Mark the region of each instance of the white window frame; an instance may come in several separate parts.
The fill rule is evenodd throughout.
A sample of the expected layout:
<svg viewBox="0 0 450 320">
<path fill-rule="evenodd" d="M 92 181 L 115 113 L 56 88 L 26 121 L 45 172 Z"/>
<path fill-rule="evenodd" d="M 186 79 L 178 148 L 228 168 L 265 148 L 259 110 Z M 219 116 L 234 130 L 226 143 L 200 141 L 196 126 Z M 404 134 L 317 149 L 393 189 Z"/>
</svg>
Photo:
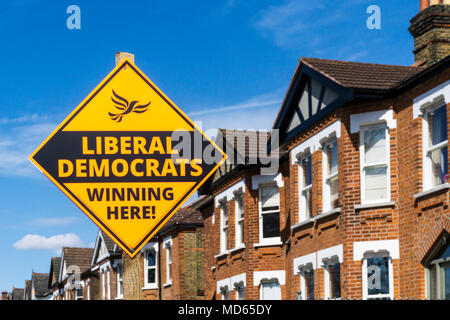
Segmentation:
<svg viewBox="0 0 450 320">
<path fill-rule="evenodd" d="M 110 287 L 111 282 L 109 281 L 111 281 L 110 274 L 110 270 L 108 267 L 107 272 L 107 299 L 110 300 L 111 300 L 111 285 Z"/>
<path fill-rule="evenodd" d="M 324 277 L 324 294 L 325 299 L 327 299 L 340 300 L 342 296 L 342 284 L 340 289 L 341 297 L 335 298 L 331 298 L 332 294 L 331 280 L 330 269 L 331 265 L 339 264 L 340 275 L 341 277 L 341 265 L 338 257 L 333 257 L 335 258 L 328 259 L 324 261 L 324 270 L 325 268 Z"/>
<path fill-rule="evenodd" d="M 322 145 L 322 175 L 323 179 L 322 183 L 323 197 L 323 212 L 327 212 L 338 208 L 339 207 L 333 208 L 331 206 L 331 191 L 330 180 L 337 178 L 338 180 L 338 186 L 339 184 L 339 165 L 337 165 L 337 169 L 336 173 L 333 173 L 327 176 L 328 166 L 328 156 L 326 150 L 327 147 L 335 142 L 338 144 L 338 138 L 334 137 L 326 140 Z M 339 189 L 338 191 L 338 199 L 339 197 Z M 337 150 L 338 152 L 338 145 Z"/>
<path fill-rule="evenodd" d="M 123 299 L 123 265 L 122 263 L 118 263 L 117 266 L 117 295 L 116 299 Z M 120 283 L 122 283 L 122 294 L 120 291 Z M 120 276 L 120 268 L 122 271 L 122 276 Z"/>
<path fill-rule="evenodd" d="M 267 238 L 263 238 L 263 214 L 268 214 L 278 212 L 279 216 L 280 215 L 281 207 L 280 188 L 276 182 L 271 182 L 267 183 L 268 182 L 259 184 L 258 193 L 258 200 L 259 222 L 259 243 L 262 244 L 279 244 L 281 241 L 281 230 L 280 232 L 280 236 Z M 263 213 L 262 211 L 261 190 L 265 187 L 275 187 L 278 189 L 279 197 L 280 201 L 278 205 L 278 210 L 267 211 Z M 280 221 L 281 223 L 281 218 Z"/>
<path fill-rule="evenodd" d="M 307 293 L 307 288 L 306 277 L 305 273 L 308 272 L 313 272 L 313 279 L 314 281 L 313 286 L 313 290 L 315 290 L 316 282 L 316 276 L 314 270 L 315 270 L 312 264 L 308 264 L 298 269 L 300 270 L 299 271 L 300 279 L 300 288 L 302 300 L 308 300 L 306 293 Z M 315 294 L 314 295 L 314 299 L 316 299 Z"/>
<path fill-rule="evenodd" d="M 263 294 L 264 290 L 264 285 L 270 283 L 274 283 L 278 285 L 278 289 L 280 294 L 280 301 L 282 298 L 281 285 L 278 279 L 276 278 L 272 278 L 270 279 L 265 279 L 261 280 L 260 285 L 260 300 L 267 300 L 269 299 L 265 299 Z"/>
<path fill-rule="evenodd" d="M 447 113 L 446 103 L 445 105 L 443 101 L 442 103 L 438 103 L 423 109 L 423 116 L 422 120 L 423 128 L 423 168 L 424 166 L 423 175 L 423 192 L 437 187 L 441 185 L 433 186 L 431 178 L 432 170 L 432 161 L 430 156 L 429 156 L 431 152 L 443 148 L 448 147 L 448 139 L 436 145 L 430 147 L 429 142 L 429 134 L 428 115 L 432 112 L 441 107 L 445 108 Z"/>
<path fill-rule="evenodd" d="M 166 272 L 166 282 L 164 285 L 164 287 L 172 285 L 173 273 L 173 243 L 172 236 L 167 236 L 163 241 L 163 247 L 166 251 L 165 261 L 166 265 L 165 264 Z M 169 270 L 171 270 L 170 275 L 169 277 Z M 170 256 L 169 254 L 170 251 Z"/>
<path fill-rule="evenodd" d="M 228 238 L 229 220 L 229 216 L 228 203 L 225 197 L 224 199 L 220 201 L 220 207 L 219 205 L 220 211 L 220 253 L 224 253 L 228 252 Z M 225 217 L 225 209 L 226 211 L 226 220 Z"/>
<path fill-rule="evenodd" d="M 311 218 L 311 213 L 312 209 L 311 207 L 308 216 L 306 213 L 306 209 L 307 205 L 306 200 L 304 194 L 309 191 L 310 193 L 310 197 L 312 196 L 312 177 L 311 179 L 311 185 L 303 185 L 304 171 L 302 165 L 302 160 L 303 160 L 309 157 L 311 162 L 311 171 L 312 169 L 312 154 L 308 148 L 306 151 L 298 155 L 298 177 L 299 199 L 299 206 L 298 223 L 306 221 Z M 312 174 L 311 172 L 311 178 Z"/>
<path fill-rule="evenodd" d="M 150 289 L 157 289 L 158 287 L 158 262 L 159 264 L 158 257 L 158 247 L 157 243 L 153 242 L 151 242 L 146 245 L 142 250 L 144 254 L 144 285 L 143 290 Z M 148 268 L 148 263 L 147 258 L 148 252 L 152 251 L 152 249 L 155 253 L 155 266 L 149 267 Z M 148 283 L 148 270 L 150 269 L 154 269 L 155 271 L 155 282 L 153 283 Z"/>
<path fill-rule="evenodd" d="M 385 203 L 390 201 L 391 197 L 391 192 L 390 159 L 390 132 L 388 125 L 385 122 L 379 123 L 361 126 L 360 131 L 360 168 L 361 190 L 361 204 L 368 204 Z M 387 166 L 386 175 L 387 187 L 387 198 L 385 199 L 366 201 L 365 186 L 365 168 L 378 167 L 380 166 Z M 365 151 L 364 144 L 364 135 L 366 131 L 373 129 L 379 129 L 381 128 L 385 129 L 385 136 L 386 158 L 384 162 L 383 161 L 371 163 L 366 165 L 364 160 L 365 156 L 364 155 Z"/>
<path fill-rule="evenodd" d="M 106 298 L 106 287 L 105 289 L 106 283 L 105 270 L 103 270 L 101 271 L 102 285 L 102 299 L 105 300 Z"/>
<path fill-rule="evenodd" d="M 235 248 L 241 247 L 244 246 L 244 221 L 245 217 L 244 200 L 244 194 L 240 188 L 237 192 L 236 190 L 234 194 L 235 206 Z M 242 208 L 240 209 L 239 205 L 239 201 L 242 201 Z"/>
<path fill-rule="evenodd" d="M 394 284 L 392 256 L 390 255 L 389 251 L 383 251 L 376 252 L 365 252 L 362 261 L 362 273 L 363 295 L 363 300 L 372 299 L 379 299 L 388 298 L 392 300 L 394 299 Z M 367 258 L 376 258 L 378 257 L 388 257 L 389 289 L 389 294 L 368 295 L 368 285 Z"/>
</svg>

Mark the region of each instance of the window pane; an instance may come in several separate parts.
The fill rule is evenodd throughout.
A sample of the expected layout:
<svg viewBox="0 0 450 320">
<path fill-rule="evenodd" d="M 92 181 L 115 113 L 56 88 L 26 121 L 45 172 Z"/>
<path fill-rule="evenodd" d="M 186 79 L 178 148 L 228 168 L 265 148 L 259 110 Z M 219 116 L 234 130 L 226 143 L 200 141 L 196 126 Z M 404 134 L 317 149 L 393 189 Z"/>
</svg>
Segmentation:
<svg viewBox="0 0 450 320">
<path fill-rule="evenodd" d="M 312 200 L 311 193 L 311 189 L 302 192 L 303 205 L 304 203 L 302 210 L 304 211 L 304 215 L 306 219 L 310 217 L 311 216 Z"/>
<path fill-rule="evenodd" d="M 448 182 L 448 147 L 443 147 L 445 148 L 438 149 L 431 152 L 432 172 L 432 179 L 433 187 Z"/>
<path fill-rule="evenodd" d="M 309 155 L 301 160 L 301 163 L 303 175 L 302 180 L 303 178 L 302 185 L 304 187 L 308 186 L 312 183 L 311 168 L 311 156 Z"/>
<path fill-rule="evenodd" d="M 268 210 L 268 208 L 275 208 L 276 211 L 278 207 L 279 208 L 280 199 L 279 198 L 279 191 L 277 186 L 263 186 L 265 187 L 261 187 L 261 204 L 264 212 L 264 209 Z"/>
<path fill-rule="evenodd" d="M 386 161 L 386 128 L 377 128 L 375 129 L 369 129 L 364 131 L 364 157 L 365 163 L 369 163 L 382 162 Z"/>
<path fill-rule="evenodd" d="M 330 266 L 329 265 L 330 280 L 330 284 L 331 298 L 340 298 L 341 296 L 340 274 L 340 263 L 336 263 Z"/>
<path fill-rule="evenodd" d="M 307 270 L 309 271 L 305 271 L 305 275 L 306 293 L 306 299 L 309 300 L 314 300 L 314 271 L 312 270 Z"/>
<path fill-rule="evenodd" d="M 244 225 L 243 221 L 240 221 L 239 224 L 239 230 L 240 228 L 239 237 L 240 237 L 239 241 L 241 241 L 238 243 L 243 243 L 244 241 Z"/>
<path fill-rule="evenodd" d="M 437 109 L 436 109 L 428 114 L 428 122 L 430 142 L 430 146 L 435 145 L 439 143 L 447 140 L 447 125 L 446 106 L 443 106 Z"/>
<path fill-rule="evenodd" d="M 365 168 L 365 195 L 366 201 L 372 201 L 384 199 L 387 199 L 387 166 L 381 166 L 379 167 Z"/>
<path fill-rule="evenodd" d="M 225 228 L 228 224 L 228 211 L 227 204 L 222 204 L 221 208 L 222 212 L 222 217 L 223 219 L 222 223 Z"/>
<path fill-rule="evenodd" d="M 444 296 L 445 300 L 450 300 L 450 266 L 447 266 L 444 270 L 444 282 L 445 282 L 444 287 L 445 293 L 444 291 Z"/>
<path fill-rule="evenodd" d="M 369 295 L 385 294 L 389 294 L 389 257 L 376 257 L 374 258 L 368 258 L 367 260 L 368 292 Z"/>
<path fill-rule="evenodd" d="M 281 300 L 281 291 L 280 286 L 278 282 L 266 282 L 261 284 L 262 296 L 262 300 Z"/>
<path fill-rule="evenodd" d="M 327 175 L 335 174 L 338 170 L 338 165 L 337 144 L 337 140 L 334 140 L 334 141 L 326 146 L 327 162 Z"/>
<path fill-rule="evenodd" d="M 157 281 L 155 280 L 156 270 L 154 269 L 148 269 L 148 277 L 147 279 L 148 283 L 154 283 Z"/>
<path fill-rule="evenodd" d="M 262 215 L 263 223 L 263 238 L 267 238 L 278 237 L 280 236 L 279 213 L 278 212 L 274 213 L 267 213 Z"/>
<path fill-rule="evenodd" d="M 330 209 L 334 209 L 338 207 L 339 207 L 339 202 L 338 183 L 338 177 L 337 177 L 330 179 L 328 182 L 330 190 L 330 200 L 331 204 L 330 205 Z"/>
<path fill-rule="evenodd" d="M 148 250 L 147 260 L 147 264 L 149 267 L 154 266 L 156 265 L 155 258 L 156 257 L 155 252 L 154 250 L 150 250 L 149 252 Z"/>
<path fill-rule="evenodd" d="M 243 195 L 241 194 L 236 197 L 238 213 L 238 218 L 243 219 L 244 217 L 244 212 L 243 199 Z"/>
</svg>

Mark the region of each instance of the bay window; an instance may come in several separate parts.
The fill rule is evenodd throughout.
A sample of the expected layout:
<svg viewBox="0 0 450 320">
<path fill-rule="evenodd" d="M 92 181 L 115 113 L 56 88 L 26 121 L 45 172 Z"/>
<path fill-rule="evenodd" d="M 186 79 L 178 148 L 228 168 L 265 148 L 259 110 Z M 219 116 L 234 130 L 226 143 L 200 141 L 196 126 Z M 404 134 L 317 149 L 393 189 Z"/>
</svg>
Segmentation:
<svg viewBox="0 0 450 320">
<path fill-rule="evenodd" d="M 323 150 L 323 164 L 324 162 L 323 171 L 323 175 L 324 179 L 323 188 L 324 193 L 323 204 L 323 211 L 326 212 L 335 209 L 339 207 L 338 179 L 338 159 L 337 140 L 335 139 L 324 145 Z"/>
<path fill-rule="evenodd" d="M 361 173 L 362 203 L 373 203 L 390 201 L 390 189 L 389 148 L 390 148 L 388 127 L 384 124 L 362 127 L 360 133 L 360 147 Z"/>
<path fill-rule="evenodd" d="M 442 241 L 439 242 L 438 248 L 434 250 L 435 253 L 433 254 L 426 265 L 427 269 L 427 298 L 435 300 L 439 299 L 450 300 L 450 242 L 448 239 L 448 234 L 446 234 Z"/>
<path fill-rule="evenodd" d="M 312 201 L 311 193 L 312 185 L 311 158 L 311 154 L 308 153 L 299 159 L 299 175 L 300 203 L 299 222 L 305 221 L 311 217 Z"/>
<path fill-rule="evenodd" d="M 280 200 L 279 189 L 276 184 L 268 184 L 266 185 L 261 185 L 259 189 L 259 207 L 260 215 L 259 219 L 260 240 L 261 243 L 276 242 L 280 242 Z"/>
<path fill-rule="evenodd" d="M 424 179 L 425 177 L 424 189 L 429 189 L 448 182 L 448 151 L 447 128 L 447 116 L 446 105 L 435 108 L 431 108 L 426 111 L 424 115 L 424 134 L 425 132 L 424 151 L 425 160 L 424 167 Z"/>
</svg>

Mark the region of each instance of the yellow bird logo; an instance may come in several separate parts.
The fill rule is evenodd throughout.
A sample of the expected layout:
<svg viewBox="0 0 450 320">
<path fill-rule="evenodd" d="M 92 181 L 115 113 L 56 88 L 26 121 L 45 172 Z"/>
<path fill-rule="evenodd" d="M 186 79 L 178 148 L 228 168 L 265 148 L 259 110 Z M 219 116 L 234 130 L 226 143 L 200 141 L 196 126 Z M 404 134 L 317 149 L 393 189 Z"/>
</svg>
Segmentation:
<svg viewBox="0 0 450 320">
<path fill-rule="evenodd" d="M 120 96 L 112 89 L 113 97 L 110 99 L 114 102 L 115 108 L 123 112 L 115 114 L 114 113 L 108 112 L 109 115 L 112 120 L 120 123 L 125 115 L 132 113 L 136 113 L 140 114 L 146 112 L 148 108 L 152 101 L 144 105 L 136 105 L 139 101 L 133 101 L 130 103 L 124 98 Z"/>
</svg>

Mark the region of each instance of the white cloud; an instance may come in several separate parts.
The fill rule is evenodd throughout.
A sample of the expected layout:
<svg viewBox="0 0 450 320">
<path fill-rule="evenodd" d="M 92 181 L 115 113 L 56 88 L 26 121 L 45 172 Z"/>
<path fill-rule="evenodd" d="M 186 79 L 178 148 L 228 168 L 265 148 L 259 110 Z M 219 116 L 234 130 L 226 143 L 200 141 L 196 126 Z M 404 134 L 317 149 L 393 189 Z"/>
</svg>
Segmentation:
<svg viewBox="0 0 450 320">
<path fill-rule="evenodd" d="M 47 238 L 44 236 L 32 234 L 28 234 L 18 241 L 13 244 L 14 248 L 21 250 L 54 250 L 58 254 L 63 246 L 70 247 L 81 247 L 85 244 L 79 237 L 79 236 L 73 233 L 69 233 L 67 234 L 61 234 L 53 236 Z"/>
<path fill-rule="evenodd" d="M 271 129 L 274 121 L 282 102 L 284 91 L 283 89 L 278 89 L 271 92 L 253 97 L 237 103 L 229 105 L 220 105 L 215 107 L 201 108 L 188 114 L 190 118 L 196 122 L 201 124 L 202 129 L 207 130 L 206 134 L 211 137 L 215 136 L 216 132 L 218 128 L 236 129 L 244 129 L 267 130 Z"/>
<path fill-rule="evenodd" d="M 35 226 L 42 227 L 46 227 L 65 226 L 72 225 L 77 223 L 81 220 L 77 217 L 62 217 L 60 218 L 42 218 L 31 221 L 31 223 Z"/>
<path fill-rule="evenodd" d="M 36 170 L 28 159 L 31 154 L 48 135 L 56 128 L 56 124 L 49 121 L 48 117 L 42 117 L 34 114 L 31 114 L 16 118 L 0 118 L 0 175 L 5 176 L 38 176 L 38 170 Z"/>
<path fill-rule="evenodd" d="M 364 21 L 367 0 L 352 0 L 332 1 L 318 0 L 314 1 L 304 0 L 287 0 L 275 5 L 271 5 L 259 11 L 251 20 L 252 26 L 263 36 L 269 39 L 279 48 L 300 50 L 307 52 L 306 56 L 327 56 L 332 53 L 332 58 L 350 60 L 366 57 L 368 53 L 365 48 L 367 47 L 367 39 L 361 39 L 360 33 L 356 33 L 355 24 Z M 364 30 L 365 25 L 361 25 L 359 31 Z M 355 14 L 360 16 L 355 20 Z M 350 21 L 354 21 L 352 25 Z"/>
</svg>

